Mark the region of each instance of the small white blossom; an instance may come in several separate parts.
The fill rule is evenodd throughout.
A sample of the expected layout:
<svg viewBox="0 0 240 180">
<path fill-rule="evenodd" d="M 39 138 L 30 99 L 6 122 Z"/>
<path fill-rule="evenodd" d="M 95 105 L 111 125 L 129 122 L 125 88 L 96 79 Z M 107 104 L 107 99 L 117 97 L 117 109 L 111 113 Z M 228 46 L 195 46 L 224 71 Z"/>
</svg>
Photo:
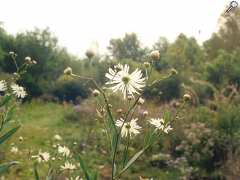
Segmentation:
<svg viewBox="0 0 240 180">
<path fill-rule="evenodd" d="M 10 152 L 15 154 L 18 153 L 18 148 L 16 147 L 12 147 L 10 151 Z"/>
<path fill-rule="evenodd" d="M 142 73 L 141 70 L 137 69 L 129 75 L 129 66 L 125 64 L 123 67 L 123 69 L 121 71 L 117 72 L 111 68 L 109 68 L 109 72 L 105 74 L 105 75 L 108 80 L 109 81 L 105 83 L 108 85 L 112 85 L 113 86 L 109 88 L 114 91 L 112 92 L 121 91 L 123 94 L 124 99 L 126 99 L 126 97 L 130 96 L 134 97 L 134 93 L 139 94 L 140 91 L 142 91 L 142 88 L 145 87 L 145 78 L 144 78 Z"/>
<path fill-rule="evenodd" d="M 116 126 L 120 127 L 120 128 L 122 127 L 121 133 L 122 137 L 127 137 L 129 135 L 131 137 L 133 136 L 131 135 L 139 134 L 140 132 L 139 130 L 142 128 L 137 124 L 137 120 L 139 119 L 133 119 L 129 122 L 125 122 L 124 124 L 124 121 L 121 117 L 120 119 L 116 121 Z"/>
<path fill-rule="evenodd" d="M 66 156 L 66 157 L 70 155 L 70 150 L 65 146 L 58 146 L 58 152 L 64 156 Z"/>
<path fill-rule="evenodd" d="M 76 166 L 74 164 L 67 162 L 65 162 L 65 164 L 61 166 L 61 169 L 64 170 L 72 170 L 76 169 Z"/>
<path fill-rule="evenodd" d="M 33 157 L 31 158 L 36 158 L 39 163 L 44 162 L 45 162 L 49 161 L 50 157 L 50 154 L 47 152 L 43 152 L 39 151 L 38 155 L 31 156 Z"/>
<path fill-rule="evenodd" d="M 158 130 L 161 130 L 167 134 L 173 129 L 170 125 L 165 125 L 165 123 L 164 119 L 160 118 L 162 119 L 158 118 L 157 119 L 151 118 L 153 119 L 149 120 L 150 124 L 154 126 L 156 126 L 154 127 Z"/>
<path fill-rule="evenodd" d="M 62 139 L 63 138 L 59 135 L 57 133 L 54 137 L 55 140 L 61 141 Z"/>
<path fill-rule="evenodd" d="M 0 92 L 6 91 L 7 89 L 6 81 L 5 80 L 1 80 L 0 83 Z"/>
<path fill-rule="evenodd" d="M 16 84 L 12 84 L 11 87 L 14 95 L 18 98 L 22 98 L 26 97 L 27 94 L 23 87 L 20 86 Z"/>
<path fill-rule="evenodd" d="M 77 178 L 70 177 L 70 179 L 68 178 L 65 180 L 82 180 L 84 179 L 80 178 L 80 176 L 75 177 Z"/>
<path fill-rule="evenodd" d="M 140 105 L 143 105 L 145 101 L 144 99 L 140 97 L 138 101 L 139 106 Z"/>
</svg>

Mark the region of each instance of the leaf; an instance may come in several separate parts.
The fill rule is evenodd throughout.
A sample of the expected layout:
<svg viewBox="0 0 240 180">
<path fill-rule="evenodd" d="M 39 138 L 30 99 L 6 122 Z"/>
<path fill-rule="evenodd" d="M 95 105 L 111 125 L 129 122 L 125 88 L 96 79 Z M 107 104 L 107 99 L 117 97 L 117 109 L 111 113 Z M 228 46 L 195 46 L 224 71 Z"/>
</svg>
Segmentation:
<svg viewBox="0 0 240 180">
<path fill-rule="evenodd" d="M 35 180 L 40 180 L 39 175 L 37 169 L 37 163 L 35 163 L 33 167 L 34 168 L 34 172 Z"/>
<path fill-rule="evenodd" d="M 93 173 L 91 180 L 92 179 L 93 180 L 97 180 L 98 174 L 97 172 Z"/>
<path fill-rule="evenodd" d="M 86 180 L 90 180 L 90 177 L 87 169 L 84 162 L 80 156 L 79 154 L 78 158 L 79 158 L 80 165 L 85 175 Z"/>
<path fill-rule="evenodd" d="M 11 162 L 0 164 L 0 175 L 7 171 L 10 167 L 14 165 L 19 164 L 20 163 L 16 161 L 13 161 Z"/>
<path fill-rule="evenodd" d="M 4 124 L 8 122 L 12 119 L 13 113 L 13 112 L 15 108 L 13 105 L 8 111 L 5 116 L 4 119 Z"/>
<path fill-rule="evenodd" d="M 18 126 L 14 128 L 9 131 L 2 136 L 0 138 L 0 144 L 1 144 L 11 137 L 20 127 L 21 126 Z"/>
<path fill-rule="evenodd" d="M 142 155 L 147 148 L 145 148 L 143 149 L 134 155 L 128 162 L 125 167 L 121 170 L 117 176 L 121 175 L 121 174 L 127 170 L 138 158 Z"/>
<path fill-rule="evenodd" d="M 0 107 L 4 106 L 6 104 L 10 101 L 11 97 L 11 95 L 8 95 L 4 96 L 2 100 L 0 102 Z"/>
</svg>

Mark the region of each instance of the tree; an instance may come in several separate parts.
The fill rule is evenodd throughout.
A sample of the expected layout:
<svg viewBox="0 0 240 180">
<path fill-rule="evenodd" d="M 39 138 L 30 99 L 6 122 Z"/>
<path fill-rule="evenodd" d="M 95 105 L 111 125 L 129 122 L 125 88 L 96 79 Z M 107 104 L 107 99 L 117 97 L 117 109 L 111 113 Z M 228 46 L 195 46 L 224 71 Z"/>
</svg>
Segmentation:
<svg viewBox="0 0 240 180">
<path fill-rule="evenodd" d="M 112 39 L 110 40 L 110 44 L 108 48 L 109 51 L 111 52 L 112 56 L 118 59 L 122 59 L 126 58 L 128 59 L 139 60 L 144 56 L 146 49 L 143 49 L 137 36 L 135 33 L 130 33 L 132 34 L 125 34 L 124 38 Z"/>
</svg>

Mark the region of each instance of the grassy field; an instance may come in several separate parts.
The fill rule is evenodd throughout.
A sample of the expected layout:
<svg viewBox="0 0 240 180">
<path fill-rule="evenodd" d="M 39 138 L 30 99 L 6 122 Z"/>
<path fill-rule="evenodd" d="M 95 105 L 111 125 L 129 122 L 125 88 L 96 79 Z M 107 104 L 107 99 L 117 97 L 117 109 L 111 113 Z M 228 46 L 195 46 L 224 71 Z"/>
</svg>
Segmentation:
<svg viewBox="0 0 240 180">
<path fill-rule="evenodd" d="M 109 153 L 107 149 L 107 144 L 105 141 L 105 137 L 102 131 L 102 125 L 97 121 L 93 119 L 94 115 L 85 116 L 76 121 L 70 121 L 65 118 L 67 113 L 71 112 L 74 108 L 73 105 L 67 104 L 46 103 L 35 100 L 30 103 L 26 103 L 19 109 L 17 111 L 15 119 L 19 120 L 22 124 L 21 128 L 8 143 L 4 145 L 4 156 L 9 158 L 4 160 L 16 160 L 21 161 L 19 165 L 12 168 L 9 175 L 7 175 L 7 179 L 13 180 L 22 179 L 22 180 L 34 178 L 33 173 L 33 160 L 31 159 L 31 155 L 35 154 L 40 150 L 49 152 L 53 155 L 56 150 L 52 147 L 56 144 L 65 145 L 70 148 L 74 155 L 81 154 L 83 158 L 87 162 L 87 166 L 91 169 L 98 170 L 101 177 L 100 179 L 108 179 L 110 172 L 110 161 L 105 161 L 109 158 Z M 139 161 L 122 179 L 139 179 L 139 176 L 163 180 L 172 179 L 177 179 L 177 173 L 173 171 L 169 172 L 167 169 L 163 171 L 157 168 L 152 167 L 149 162 L 147 157 L 142 157 Z M 16 154 L 10 153 L 11 146 L 16 146 L 20 151 Z M 63 139 L 62 141 L 58 142 L 52 138 L 58 133 Z M 47 166 L 45 167 L 41 167 L 40 176 L 43 176 L 46 171 Z M 56 162 L 51 162 L 53 166 L 61 165 L 62 161 L 61 159 Z M 75 175 L 83 175 L 80 170 L 72 173 Z M 19 141 L 19 136 L 23 136 L 23 141 Z"/>
</svg>

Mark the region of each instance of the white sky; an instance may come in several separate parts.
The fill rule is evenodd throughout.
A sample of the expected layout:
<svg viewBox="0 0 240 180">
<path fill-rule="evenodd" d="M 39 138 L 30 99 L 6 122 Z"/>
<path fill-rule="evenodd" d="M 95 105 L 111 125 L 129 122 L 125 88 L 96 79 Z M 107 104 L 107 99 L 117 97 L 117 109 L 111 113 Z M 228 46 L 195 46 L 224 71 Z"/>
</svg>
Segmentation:
<svg viewBox="0 0 240 180">
<path fill-rule="evenodd" d="M 144 45 L 150 46 L 161 36 L 166 36 L 171 42 L 175 39 L 177 35 L 182 32 L 189 36 L 194 36 L 200 42 L 209 38 L 213 32 L 217 30 L 217 21 L 220 14 L 226 7 L 229 3 L 229 0 L 4 0 L 0 2 L 0 21 L 4 22 L 4 27 L 9 33 L 14 34 L 20 31 L 30 30 L 35 27 L 42 28 L 49 27 L 52 32 L 58 37 L 60 45 L 66 47 L 71 53 L 82 56 L 91 45 L 93 41 L 97 41 L 101 52 L 104 52 L 111 38 L 123 37 L 126 32 L 136 32 Z M 199 29 L 202 32 L 199 34 Z"/>
</svg>

